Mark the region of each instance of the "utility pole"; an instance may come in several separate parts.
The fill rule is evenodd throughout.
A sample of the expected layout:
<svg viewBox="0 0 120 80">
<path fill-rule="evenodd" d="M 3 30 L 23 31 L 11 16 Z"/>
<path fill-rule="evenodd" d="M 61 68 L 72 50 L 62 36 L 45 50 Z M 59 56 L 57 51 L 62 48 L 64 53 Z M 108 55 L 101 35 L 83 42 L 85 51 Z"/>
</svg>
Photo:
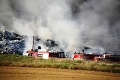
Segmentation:
<svg viewBox="0 0 120 80">
<path fill-rule="evenodd" d="M 33 35 L 33 43 L 32 48 L 33 52 L 35 49 L 35 43 L 34 39 L 35 37 Z"/>
</svg>

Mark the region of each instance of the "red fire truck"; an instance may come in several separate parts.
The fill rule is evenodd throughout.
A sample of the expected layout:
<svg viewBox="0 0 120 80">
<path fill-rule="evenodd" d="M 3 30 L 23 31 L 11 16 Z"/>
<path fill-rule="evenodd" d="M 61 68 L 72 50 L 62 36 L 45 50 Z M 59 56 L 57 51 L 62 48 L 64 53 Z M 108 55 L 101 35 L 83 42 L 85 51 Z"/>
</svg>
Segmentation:
<svg viewBox="0 0 120 80">
<path fill-rule="evenodd" d="M 76 60 L 82 60 L 86 59 L 87 60 L 95 60 L 95 58 L 101 56 L 101 54 L 95 53 L 90 53 L 88 54 L 83 51 L 85 50 L 82 50 L 81 54 L 80 52 L 78 53 L 75 52 L 73 56 L 73 59 Z"/>
<path fill-rule="evenodd" d="M 52 51 L 42 50 L 40 45 L 39 47 L 38 45 L 38 49 L 35 49 L 34 46 L 34 35 L 33 38 L 33 44 L 32 49 L 31 49 L 27 51 L 28 55 L 28 56 L 39 57 L 40 57 L 44 59 L 49 59 L 51 57 L 61 58 L 65 58 L 65 55 L 63 51 L 62 50 L 56 51 Z"/>
</svg>

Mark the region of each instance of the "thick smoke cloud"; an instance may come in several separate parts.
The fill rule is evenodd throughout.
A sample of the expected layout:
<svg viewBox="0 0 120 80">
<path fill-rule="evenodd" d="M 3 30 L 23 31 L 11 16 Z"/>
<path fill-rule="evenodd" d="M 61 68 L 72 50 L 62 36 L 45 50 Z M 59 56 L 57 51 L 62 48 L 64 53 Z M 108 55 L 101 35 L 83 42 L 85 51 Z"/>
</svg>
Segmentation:
<svg viewBox="0 0 120 80">
<path fill-rule="evenodd" d="M 12 20 L 11 20 L 13 16 L 12 10 L 10 6 L 10 2 L 7 0 L 0 0 L 0 29 L 4 30 L 5 29 L 11 29 L 12 27 Z"/>
<path fill-rule="evenodd" d="M 120 13 L 119 9 L 120 5 L 120 1 L 118 0 L 90 0 L 86 2 L 84 2 L 84 4 L 79 6 L 80 8 L 80 13 L 78 14 L 79 16 L 78 22 L 83 25 L 84 29 L 85 30 L 82 30 L 83 35 L 81 36 L 84 38 L 82 43 L 85 43 L 82 45 L 98 46 L 100 46 L 104 48 L 105 50 L 110 51 L 119 50 L 120 46 L 120 40 L 119 42 L 120 35 L 119 37 L 120 30 L 120 26 L 118 29 L 118 25 L 120 22 Z"/>
<path fill-rule="evenodd" d="M 112 51 L 119 50 L 120 48 L 120 40 L 119 42 L 120 36 L 120 25 L 119 27 L 120 21 L 120 13 L 119 9 L 120 5 L 120 1 L 118 0 L 0 0 L 0 29 L 3 30 L 13 30 L 18 33 L 22 35 L 32 36 L 34 35 L 44 40 L 49 39 L 55 40 L 55 41 L 59 42 L 59 46 L 67 52 L 74 51 L 80 51 L 81 46 L 86 46 L 105 49 L 107 51 Z M 30 40 L 30 44 L 29 41 L 26 45 L 26 47 L 30 49 L 32 44 L 31 40 Z"/>
</svg>

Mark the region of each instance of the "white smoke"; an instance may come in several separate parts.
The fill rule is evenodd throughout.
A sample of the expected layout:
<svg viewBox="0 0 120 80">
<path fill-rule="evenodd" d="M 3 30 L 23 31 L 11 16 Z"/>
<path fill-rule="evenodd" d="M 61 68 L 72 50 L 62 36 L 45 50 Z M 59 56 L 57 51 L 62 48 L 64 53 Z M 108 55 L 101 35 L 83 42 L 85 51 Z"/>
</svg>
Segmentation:
<svg viewBox="0 0 120 80">
<path fill-rule="evenodd" d="M 101 47 L 105 49 L 106 50 L 119 50 L 120 46 L 120 40 L 119 42 L 120 36 L 119 37 L 120 30 L 120 26 L 119 28 L 120 20 L 119 11 L 120 1 L 118 0 L 0 0 L 0 28 L 3 29 L 11 29 L 18 33 L 22 35 L 32 36 L 34 35 L 44 40 L 49 39 L 55 40 L 55 41 L 59 42 L 59 47 L 60 47 L 66 51 L 64 52 L 79 51 L 81 46 L 97 47 L 97 48 Z M 28 40 L 31 42 L 27 42 L 26 47 L 28 49 L 32 43 L 32 40 Z"/>
<path fill-rule="evenodd" d="M 16 5 L 17 5 L 17 10 L 20 11 L 19 16 L 14 18 L 14 26 L 13 26 L 15 31 L 16 31 L 20 34 L 28 35 L 31 36 L 36 35 L 44 40 L 47 39 L 51 39 L 59 42 L 61 47 L 65 46 L 67 43 L 65 51 L 72 51 L 74 47 L 71 46 L 77 46 L 77 40 L 79 35 L 79 31 L 77 27 L 78 26 L 75 21 L 72 20 L 71 17 L 72 16 L 71 11 L 69 4 L 67 4 L 65 0 L 60 0 L 62 1 L 57 0 L 49 1 L 50 0 L 45 1 L 41 0 L 36 0 L 36 2 L 27 0 L 24 2 L 18 0 Z M 28 43 L 30 44 L 31 43 L 32 45 L 32 42 Z M 16 8 L 16 6 L 14 7 Z"/>
<path fill-rule="evenodd" d="M 10 2 L 7 0 L 0 0 L 0 29 L 5 29 L 8 30 L 12 28 L 12 17 L 14 16 L 12 12 L 12 10 L 10 6 Z M 4 27 L 5 28 L 3 28 L 3 27 Z"/>
</svg>

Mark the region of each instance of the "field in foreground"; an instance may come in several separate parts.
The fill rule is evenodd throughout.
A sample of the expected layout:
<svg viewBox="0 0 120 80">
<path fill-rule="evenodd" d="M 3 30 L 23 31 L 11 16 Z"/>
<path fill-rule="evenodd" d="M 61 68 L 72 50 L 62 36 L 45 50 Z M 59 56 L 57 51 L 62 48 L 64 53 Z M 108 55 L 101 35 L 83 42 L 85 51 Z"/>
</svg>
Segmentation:
<svg viewBox="0 0 120 80">
<path fill-rule="evenodd" d="M 87 79 L 92 80 L 102 80 L 100 79 L 105 80 L 120 80 L 120 74 L 118 73 L 101 72 L 92 71 L 76 70 L 63 69 L 49 68 L 36 68 L 20 67 L 0 67 L 0 80 L 89 80 Z"/>
</svg>

